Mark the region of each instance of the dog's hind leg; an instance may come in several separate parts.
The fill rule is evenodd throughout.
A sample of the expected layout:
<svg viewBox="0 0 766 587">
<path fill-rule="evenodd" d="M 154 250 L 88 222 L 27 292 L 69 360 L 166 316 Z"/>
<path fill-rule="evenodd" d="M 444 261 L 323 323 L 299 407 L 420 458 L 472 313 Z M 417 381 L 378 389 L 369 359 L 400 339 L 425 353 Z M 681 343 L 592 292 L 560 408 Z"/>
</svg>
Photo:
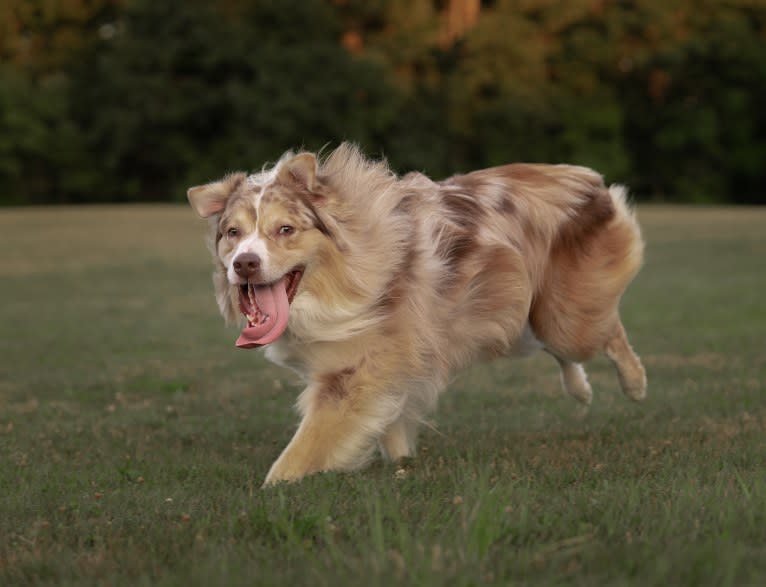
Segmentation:
<svg viewBox="0 0 766 587">
<path fill-rule="evenodd" d="M 580 363 L 573 362 L 551 353 L 557 361 L 560 367 L 562 385 L 565 391 L 584 405 L 590 405 L 593 393 L 584 368 Z"/>
<path fill-rule="evenodd" d="M 632 399 L 638 401 L 643 400 L 646 396 L 646 390 L 647 382 L 644 368 L 639 358 L 629 344 L 626 333 L 622 324 L 618 319 L 610 337 L 605 344 L 604 351 L 606 355 L 613 363 L 617 371 L 623 392 Z"/>
</svg>

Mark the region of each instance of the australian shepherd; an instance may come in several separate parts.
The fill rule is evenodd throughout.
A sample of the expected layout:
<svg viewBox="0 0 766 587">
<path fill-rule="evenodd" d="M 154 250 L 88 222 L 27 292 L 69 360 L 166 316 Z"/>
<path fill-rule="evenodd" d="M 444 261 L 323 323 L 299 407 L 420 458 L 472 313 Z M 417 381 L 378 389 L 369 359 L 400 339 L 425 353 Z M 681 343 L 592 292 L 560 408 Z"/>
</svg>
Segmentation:
<svg viewBox="0 0 766 587">
<path fill-rule="evenodd" d="M 568 165 L 512 164 L 456 176 L 437 182 L 417 172 L 398 177 L 383 161 L 369 160 L 352 144 L 343 144 L 324 158 L 308 152 L 287 153 L 272 167 L 255 174 L 233 173 L 216 182 L 188 189 L 188 199 L 199 216 L 209 219 L 216 297 L 221 313 L 229 322 L 246 321 L 236 345 L 247 348 L 265 346 L 266 358 L 300 372 L 307 384 L 296 405 L 303 418 L 295 434 L 269 471 L 264 484 L 296 480 L 314 472 L 355 470 L 369 461 L 377 447 L 391 461 L 413 455 L 418 427 L 455 371 L 475 359 L 523 355 L 540 348 L 554 357 L 560 366 L 564 390 L 587 405 L 593 394 L 581 363 L 602 351 L 614 363 L 623 391 L 636 401 L 645 397 L 646 379 L 642 364 L 630 346 L 618 313 L 619 299 L 642 265 L 643 241 L 623 186 L 605 186 L 601 176 L 589 168 Z"/>
</svg>

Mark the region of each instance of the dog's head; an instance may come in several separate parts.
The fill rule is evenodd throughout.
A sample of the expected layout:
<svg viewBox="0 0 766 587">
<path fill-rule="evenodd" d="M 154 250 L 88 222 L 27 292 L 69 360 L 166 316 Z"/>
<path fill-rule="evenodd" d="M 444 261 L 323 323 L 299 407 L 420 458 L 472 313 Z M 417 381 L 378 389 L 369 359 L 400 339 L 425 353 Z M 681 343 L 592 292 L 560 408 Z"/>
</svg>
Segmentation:
<svg viewBox="0 0 766 587">
<path fill-rule="evenodd" d="M 217 299 L 222 313 L 229 322 L 236 320 L 238 307 L 248 322 L 236 344 L 242 347 L 260 346 L 273 342 L 286 330 L 291 303 L 301 292 L 314 267 L 338 251 L 337 225 L 332 212 L 335 197 L 319 176 L 316 157 L 308 152 L 284 157 L 272 170 L 248 176 L 244 173 L 231 174 L 219 181 L 190 188 L 187 193 L 189 201 L 199 216 L 209 219 L 211 228 L 211 246 L 216 266 L 214 277 Z"/>
</svg>

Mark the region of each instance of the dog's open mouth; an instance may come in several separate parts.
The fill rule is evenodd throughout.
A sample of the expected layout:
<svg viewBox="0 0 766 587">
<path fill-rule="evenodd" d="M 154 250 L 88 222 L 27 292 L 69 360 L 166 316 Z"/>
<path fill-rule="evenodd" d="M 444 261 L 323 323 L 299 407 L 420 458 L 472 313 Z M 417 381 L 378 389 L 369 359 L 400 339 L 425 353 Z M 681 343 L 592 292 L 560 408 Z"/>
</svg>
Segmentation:
<svg viewBox="0 0 766 587">
<path fill-rule="evenodd" d="M 303 269 L 294 269 L 275 282 L 268 284 L 244 284 L 239 287 L 239 308 L 248 321 L 236 343 L 239 348 L 250 348 L 262 346 L 275 341 L 287 328 L 289 309 L 290 304 L 295 296 L 303 273 Z"/>
</svg>

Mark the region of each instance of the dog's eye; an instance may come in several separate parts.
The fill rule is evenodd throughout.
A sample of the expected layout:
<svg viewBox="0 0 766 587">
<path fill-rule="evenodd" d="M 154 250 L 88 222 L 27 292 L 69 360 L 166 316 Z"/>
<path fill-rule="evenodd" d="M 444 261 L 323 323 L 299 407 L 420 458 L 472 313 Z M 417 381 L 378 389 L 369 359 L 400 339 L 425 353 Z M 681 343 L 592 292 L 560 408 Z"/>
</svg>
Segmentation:
<svg viewBox="0 0 766 587">
<path fill-rule="evenodd" d="M 289 235 L 293 233 L 294 231 L 294 227 L 288 225 L 284 225 L 279 228 L 278 234 L 281 235 Z"/>
<path fill-rule="evenodd" d="M 234 238 L 238 237 L 240 233 L 238 229 L 233 227 L 228 229 L 226 234 L 228 238 Z"/>
</svg>

